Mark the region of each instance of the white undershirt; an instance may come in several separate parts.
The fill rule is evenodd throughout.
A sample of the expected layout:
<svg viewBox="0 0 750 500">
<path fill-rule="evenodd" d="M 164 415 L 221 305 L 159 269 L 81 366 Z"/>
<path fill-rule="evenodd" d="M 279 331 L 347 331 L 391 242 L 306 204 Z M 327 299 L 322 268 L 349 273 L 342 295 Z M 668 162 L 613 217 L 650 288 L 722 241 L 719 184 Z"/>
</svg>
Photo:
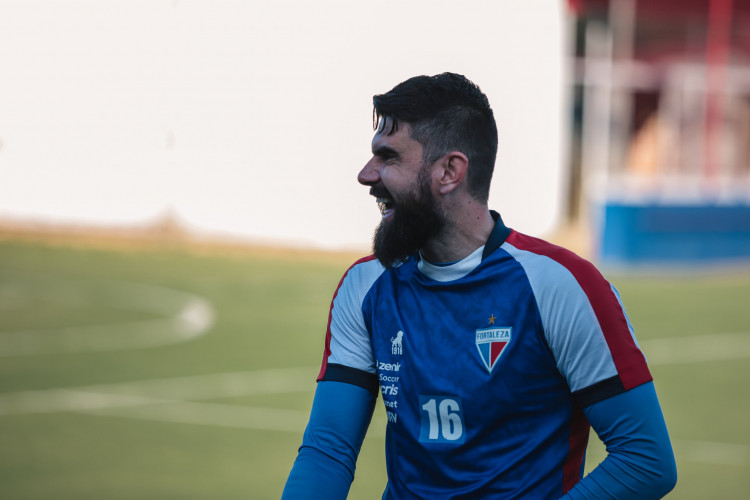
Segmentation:
<svg viewBox="0 0 750 500">
<path fill-rule="evenodd" d="M 436 281 L 444 282 L 457 280 L 467 275 L 481 263 L 484 246 L 483 245 L 463 259 L 447 265 L 436 265 L 429 262 L 420 254 L 420 258 L 418 264 L 418 270 L 426 276 Z"/>
</svg>

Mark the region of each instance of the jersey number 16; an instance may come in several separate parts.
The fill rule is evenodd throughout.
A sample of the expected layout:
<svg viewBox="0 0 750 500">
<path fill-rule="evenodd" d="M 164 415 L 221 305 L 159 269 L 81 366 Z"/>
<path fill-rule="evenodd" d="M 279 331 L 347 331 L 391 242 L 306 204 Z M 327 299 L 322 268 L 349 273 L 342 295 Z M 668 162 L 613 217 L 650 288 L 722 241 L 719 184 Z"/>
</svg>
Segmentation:
<svg viewBox="0 0 750 500">
<path fill-rule="evenodd" d="M 441 396 L 426 396 L 420 395 L 419 402 L 422 412 L 419 442 L 446 443 L 464 443 L 464 427 L 462 407 L 460 398 Z"/>
</svg>

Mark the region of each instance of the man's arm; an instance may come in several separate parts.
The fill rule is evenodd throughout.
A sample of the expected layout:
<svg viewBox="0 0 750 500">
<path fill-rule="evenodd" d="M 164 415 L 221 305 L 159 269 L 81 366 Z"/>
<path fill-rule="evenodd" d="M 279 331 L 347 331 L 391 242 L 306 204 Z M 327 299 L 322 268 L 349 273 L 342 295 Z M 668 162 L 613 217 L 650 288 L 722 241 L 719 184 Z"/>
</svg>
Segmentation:
<svg viewBox="0 0 750 500">
<path fill-rule="evenodd" d="M 617 395 L 603 400 L 586 407 L 584 413 L 599 437 L 605 443 L 608 455 L 599 465 L 562 498 L 567 500 L 604 499 L 659 499 L 674 488 L 677 478 L 676 466 L 668 433 L 653 383 L 649 382 Z"/>
<path fill-rule="evenodd" d="M 332 499 L 346 499 L 354 474 L 356 461 L 372 416 L 377 394 L 355 385 L 341 382 L 323 381 L 318 383 L 309 422 L 304 434 L 297 458 L 288 479 L 282 495 L 282 500 Z"/>
</svg>

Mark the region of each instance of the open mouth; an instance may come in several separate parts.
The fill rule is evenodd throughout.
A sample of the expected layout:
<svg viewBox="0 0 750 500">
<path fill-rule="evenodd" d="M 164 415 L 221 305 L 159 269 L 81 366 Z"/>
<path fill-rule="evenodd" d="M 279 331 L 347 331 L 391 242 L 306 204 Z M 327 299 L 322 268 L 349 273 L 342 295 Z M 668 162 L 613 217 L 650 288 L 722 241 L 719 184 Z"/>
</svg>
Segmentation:
<svg viewBox="0 0 750 500">
<path fill-rule="evenodd" d="M 394 211 L 393 201 L 389 198 L 385 197 L 377 197 L 376 200 L 380 210 L 382 217 L 385 218 L 389 217 Z"/>
</svg>

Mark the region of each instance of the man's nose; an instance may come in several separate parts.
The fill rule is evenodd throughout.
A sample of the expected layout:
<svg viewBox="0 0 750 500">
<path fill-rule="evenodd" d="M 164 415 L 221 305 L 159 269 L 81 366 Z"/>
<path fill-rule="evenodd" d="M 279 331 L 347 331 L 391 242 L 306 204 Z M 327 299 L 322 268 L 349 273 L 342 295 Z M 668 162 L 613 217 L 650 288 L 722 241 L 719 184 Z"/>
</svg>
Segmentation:
<svg viewBox="0 0 750 500">
<path fill-rule="evenodd" d="M 358 175 L 358 181 L 359 183 L 367 186 L 371 186 L 378 183 L 380 180 L 379 170 L 374 164 L 374 159 L 367 162 Z"/>
</svg>

